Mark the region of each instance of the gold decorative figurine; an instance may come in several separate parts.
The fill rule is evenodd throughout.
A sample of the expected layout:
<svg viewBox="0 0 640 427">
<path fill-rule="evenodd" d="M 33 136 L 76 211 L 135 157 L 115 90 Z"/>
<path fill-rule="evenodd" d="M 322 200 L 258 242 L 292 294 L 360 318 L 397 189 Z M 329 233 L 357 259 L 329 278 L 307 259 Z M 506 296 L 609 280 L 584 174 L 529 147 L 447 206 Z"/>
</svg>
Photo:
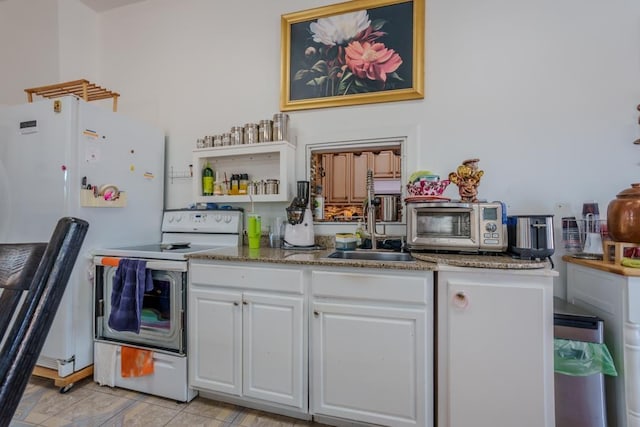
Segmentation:
<svg viewBox="0 0 640 427">
<path fill-rule="evenodd" d="M 466 202 L 477 202 L 477 188 L 484 173 L 484 171 L 478 169 L 478 165 L 479 159 L 466 159 L 462 163 L 455 172 L 451 172 L 448 177 L 450 181 L 458 186 L 461 201 Z"/>
</svg>

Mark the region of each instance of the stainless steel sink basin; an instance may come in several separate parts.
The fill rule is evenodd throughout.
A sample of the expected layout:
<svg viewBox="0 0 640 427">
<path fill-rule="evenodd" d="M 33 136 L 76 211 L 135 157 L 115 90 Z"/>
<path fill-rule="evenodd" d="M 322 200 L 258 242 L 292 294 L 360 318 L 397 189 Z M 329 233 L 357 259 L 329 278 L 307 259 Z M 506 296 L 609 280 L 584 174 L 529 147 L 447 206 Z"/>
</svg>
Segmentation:
<svg viewBox="0 0 640 427">
<path fill-rule="evenodd" d="M 414 260 L 410 254 L 406 252 L 387 252 L 360 250 L 354 251 L 336 251 L 329 254 L 326 258 L 341 259 L 361 260 L 382 261 L 412 261 Z"/>
</svg>

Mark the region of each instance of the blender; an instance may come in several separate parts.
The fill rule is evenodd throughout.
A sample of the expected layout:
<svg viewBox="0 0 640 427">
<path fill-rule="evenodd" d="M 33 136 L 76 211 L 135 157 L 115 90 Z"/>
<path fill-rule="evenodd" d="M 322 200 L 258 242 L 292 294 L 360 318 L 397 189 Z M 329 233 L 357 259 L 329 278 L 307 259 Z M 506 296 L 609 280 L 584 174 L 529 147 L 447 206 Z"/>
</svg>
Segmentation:
<svg viewBox="0 0 640 427">
<path fill-rule="evenodd" d="M 287 223 L 285 227 L 284 240 L 284 248 L 315 248 L 315 239 L 313 227 L 313 219 L 310 207 L 310 185 L 309 181 L 297 181 L 297 195 L 286 209 L 287 215 Z"/>
</svg>

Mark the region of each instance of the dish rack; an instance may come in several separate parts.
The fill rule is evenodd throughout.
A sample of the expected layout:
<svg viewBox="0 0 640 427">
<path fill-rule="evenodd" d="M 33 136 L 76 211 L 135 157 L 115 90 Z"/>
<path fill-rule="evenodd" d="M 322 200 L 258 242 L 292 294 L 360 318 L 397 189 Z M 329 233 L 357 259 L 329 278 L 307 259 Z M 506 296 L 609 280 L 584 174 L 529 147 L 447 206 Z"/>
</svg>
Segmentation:
<svg viewBox="0 0 640 427">
<path fill-rule="evenodd" d="M 99 100 L 113 98 L 113 112 L 117 112 L 117 105 L 119 94 L 101 87 L 84 79 L 33 88 L 24 89 L 27 94 L 27 98 L 29 103 L 33 102 L 33 95 L 38 95 L 47 98 L 56 98 L 64 95 L 73 94 L 88 102 L 89 101 Z"/>
</svg>

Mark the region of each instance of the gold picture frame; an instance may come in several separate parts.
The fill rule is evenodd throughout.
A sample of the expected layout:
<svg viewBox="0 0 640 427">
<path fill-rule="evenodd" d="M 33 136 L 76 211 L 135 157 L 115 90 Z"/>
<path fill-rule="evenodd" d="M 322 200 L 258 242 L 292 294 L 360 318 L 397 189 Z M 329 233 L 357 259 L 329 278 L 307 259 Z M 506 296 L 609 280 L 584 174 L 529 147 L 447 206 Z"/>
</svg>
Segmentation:
<svg viewBox="0 0 640 427">
<path fill-rule="evenodd" d="M 281 16 L 281 90 L 280 111 L 288 111 L 407 100 L 424 98 L 424 62 L 425 0 L 353 0 L 348 2 L 286 14 Z"/>
</svg>

